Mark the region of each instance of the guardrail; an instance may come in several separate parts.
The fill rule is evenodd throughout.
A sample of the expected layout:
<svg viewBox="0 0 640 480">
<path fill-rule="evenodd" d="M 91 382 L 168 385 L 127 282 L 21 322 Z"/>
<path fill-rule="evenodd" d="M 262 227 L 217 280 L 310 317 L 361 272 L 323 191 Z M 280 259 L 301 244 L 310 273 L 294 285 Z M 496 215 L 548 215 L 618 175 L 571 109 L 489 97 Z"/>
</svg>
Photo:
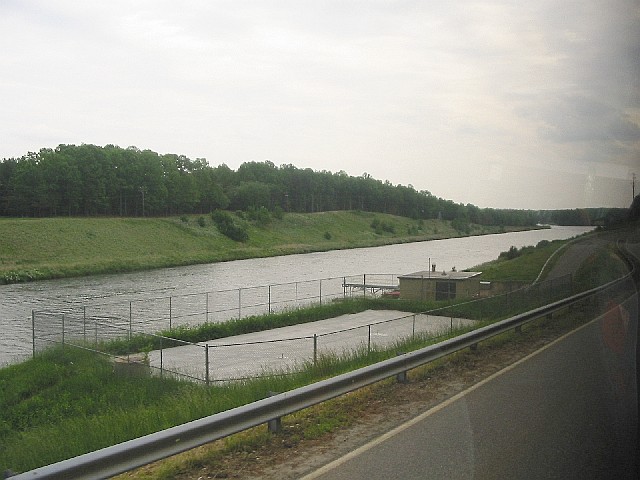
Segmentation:
<svg viewBox="0 0 640 480">
<path fill-rule="evenodd" d="M 632 273 L 601 286 L 533 310 L 523 313 L 428 347 L 400 355 L 394 358 L 319 382 L 207 417 L 46 466 L 12 477 L 18 479 L 86 479 L 107 478 L 194 448 L 265 423 L 278 421 L 281 417 L 391 377 L 404 378 L 407 371 L 469 347 L 513 329 L 519 329 L 526 323 L 564 308 L 626 280 L 631 277 Z"/>
</svg>

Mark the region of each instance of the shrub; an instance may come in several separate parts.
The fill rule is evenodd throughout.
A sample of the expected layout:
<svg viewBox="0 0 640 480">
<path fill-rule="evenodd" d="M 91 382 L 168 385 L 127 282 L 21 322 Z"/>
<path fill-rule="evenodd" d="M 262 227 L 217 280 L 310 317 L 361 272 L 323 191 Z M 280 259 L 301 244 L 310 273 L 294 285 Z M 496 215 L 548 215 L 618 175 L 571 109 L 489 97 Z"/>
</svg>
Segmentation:
<svg viewBox="0 0 640 480">
<path fill-rule="evenodd" d="M 469 222 L 462 218 L 456 218 L 451 222 L 451 226 L 458 232 L 462 234 L 469 234 L 471 230 L 471 228 Z"/>
<path fill-rule="evenodd" d="M 324 238 L 327 240 L 331 240 L 332 238 L 332 236 L 330 232 L 326 231 L 324 234 Z"/>
<path fill-rule="evenodd" d="M 206 226 L 206 222 L 204 217 L 202 216 L 201 215 L 198 219 L 198 224 L 200 227 L 204 227 Z"/>
<path fill-rule="evenodd" d="M 370 225 L 373 230 L 378 234 L 382 234 L 384 232 L 395 233 L 395 226 L 387 222 L 381 221 L 377 218 L 374 218 Z"/>
<path fill-rule="evenodd" d="M 499 254 L 499 258 L 509 260 L 517 258 L 521 253 L 518 249 L 517 247 L 513 246 L 512 245 L 508 251 L 504 251 Z"/>
<path fill-rule="evenodd" d="M 284 211 L 280 206 L 276 206 L 274 209 L 272 214 L 274 218 L 278 220 L 282 220 L 284 216 Z"/>
<path fill-rule="evenodd" d="M 250 220 L 261 226 L 267 225 L 271 220 L 271 216 L 267 208 L 263 206 L 258 208 L 250 206 L 246 213 L 246 217 Z"/>
<path fill-rule="evenodd" d="M 246 227 L 242 225 L 236 225 L 231 215 L 228 212 L 217 210 L 212 213 L 212 219 L 221 233 L 234 241 L 245 242 L 247 241 L 249 237 Z"/>
</svg>

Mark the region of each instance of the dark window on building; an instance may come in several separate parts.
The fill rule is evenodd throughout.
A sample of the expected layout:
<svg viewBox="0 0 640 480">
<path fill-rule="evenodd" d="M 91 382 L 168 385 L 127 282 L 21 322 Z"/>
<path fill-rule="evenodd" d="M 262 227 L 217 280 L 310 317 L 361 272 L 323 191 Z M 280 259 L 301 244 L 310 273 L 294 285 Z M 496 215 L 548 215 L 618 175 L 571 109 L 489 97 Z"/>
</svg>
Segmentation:
<svg viewBox="0 0 640 480">
<path fill-rule="evenodd" d="M 441 281 L 436 283 L 436 287 L 435 298 L 438 302 L 438 300 L 444 300 L 455 299 L 456 295 L 456 283 L 449 281 Z"/>
</svg>

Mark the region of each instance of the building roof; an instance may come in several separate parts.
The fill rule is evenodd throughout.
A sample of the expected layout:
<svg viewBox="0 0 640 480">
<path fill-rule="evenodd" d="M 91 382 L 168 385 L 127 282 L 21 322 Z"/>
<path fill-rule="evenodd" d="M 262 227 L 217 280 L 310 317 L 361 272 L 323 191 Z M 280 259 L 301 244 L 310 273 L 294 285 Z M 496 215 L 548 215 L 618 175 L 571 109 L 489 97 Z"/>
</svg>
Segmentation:
<svg viewBox="0 0 640 480">
<path fill-rule="evenodd" d="M 444 280 L 461 281 L 466 280 L 479 275 L 483 272 L 455 271 L 451 271 L 447 272 L 443 271 L 437 271 L 433 272 L 426 270 L 399 276 L 398 279 L 413 279 L 436 280 Z"/>
</svg>

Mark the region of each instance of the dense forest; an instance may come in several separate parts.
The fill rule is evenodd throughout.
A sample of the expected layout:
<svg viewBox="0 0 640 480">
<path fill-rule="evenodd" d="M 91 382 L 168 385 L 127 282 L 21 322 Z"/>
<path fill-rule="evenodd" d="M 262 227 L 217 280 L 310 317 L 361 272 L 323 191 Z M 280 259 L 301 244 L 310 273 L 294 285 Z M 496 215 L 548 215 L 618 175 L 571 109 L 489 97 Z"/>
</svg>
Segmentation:
<svg viewBox="0 0 640 480">
<path fill-rule="evenodd" d="M 585 210 L 533 211 L 480 208 L 470 204 L 465 205 L 435 197 L 428 191 L 417 191 L 411 186 L 395 185 L 375 179 L 366 173 L 355 178 L 342 171 L 336 173 L 298 168 L 289 164 L 278 166 L 269 161 L 243 163 L 236 172 L 224 164 L 211 166 L 203 159 L 192 160 L 183 155 L 158 153 L 133 147 L 82 145 L 61 145 L 54 149 L 43 149 L 18 158 L 3 159 L 0 163 L 0 216 L 160 216 L 196 213 L 208 213 L 219 209 L 244 210 L 263 207 L 271 211 L 312 212 L 339 210 L 359 210 L 394 214 L 419 219 L 437 218 L 487 225 L 530 225 L 541 223 L 588 225 L 606 215 L 607 211 Z"/>
</svg>

